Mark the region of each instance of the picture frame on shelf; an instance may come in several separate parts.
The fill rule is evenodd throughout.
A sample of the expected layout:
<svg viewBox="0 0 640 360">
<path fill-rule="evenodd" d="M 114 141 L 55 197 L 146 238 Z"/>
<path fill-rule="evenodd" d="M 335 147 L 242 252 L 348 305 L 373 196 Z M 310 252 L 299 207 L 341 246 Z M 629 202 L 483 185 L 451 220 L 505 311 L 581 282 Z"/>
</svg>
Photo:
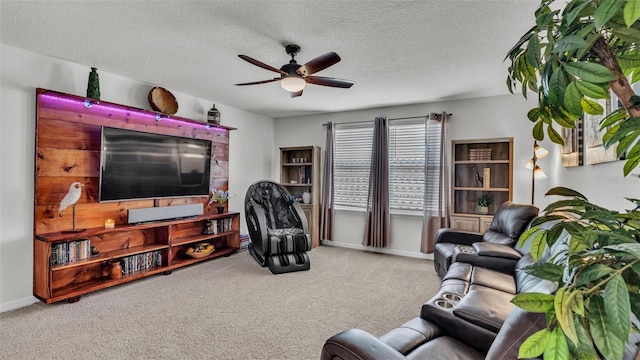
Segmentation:
<svg viewBox="0 0 640 360">
<path fill-rule="evenodd" d="M 584 147 L 585 163 L 591 165 L 609 162 L 617 161 L 616 149 L 615 145 L 610 146 L 608 149 L 604 147 L 603 136 L 606 131 L 599 131 L 600 123 L 607 115 L 611 113 L 611 99 L 599 99 L 594 100 L 604 108 L 603 114 L 599 115 L 584 114 Z M 615 98 L 617 108 L 617 97 L 616 100 Z"/>
</svg>

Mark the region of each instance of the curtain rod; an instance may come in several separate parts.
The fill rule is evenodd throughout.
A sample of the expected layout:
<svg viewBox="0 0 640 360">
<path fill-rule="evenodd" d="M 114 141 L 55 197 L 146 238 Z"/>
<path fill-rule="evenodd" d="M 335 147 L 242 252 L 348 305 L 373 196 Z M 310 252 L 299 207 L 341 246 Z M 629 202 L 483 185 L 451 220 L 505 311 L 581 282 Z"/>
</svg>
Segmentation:
<svg viewBox="0 0 640 360">
<path fill-rule="evenodd" d="M 398 120 L 419 119 L 427 117 L 429 117 L 429 115 L 424 115 L 422 116 L 403 117 L 401 118 L 390 118 L 387 120 L 391 121 Z M 358 124 L 369 123 L 373 122 L 373 120 L 370 120 L 366 121 L 350 122 L 334 123 L 334 125 L 351 124 Z M 452 116 L 453 114 L 448 112 L 448 116 Z M 322 126 L 325 126 L 329 123 L 323 123 Z M 438 115 L 440 115 L 436 113 L 432 113 Z"/>
</svg>

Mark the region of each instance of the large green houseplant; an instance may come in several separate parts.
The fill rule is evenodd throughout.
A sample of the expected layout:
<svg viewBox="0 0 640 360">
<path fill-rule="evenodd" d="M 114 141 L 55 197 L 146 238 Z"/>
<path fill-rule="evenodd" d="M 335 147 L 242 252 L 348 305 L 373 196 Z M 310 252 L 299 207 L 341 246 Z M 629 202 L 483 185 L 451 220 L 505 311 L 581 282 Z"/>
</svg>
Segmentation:
<svg viewBox="0 0 640 360">
<path fill-rule="evenodd" d="M 505 58 L 509 61 L 507 85 L 513 94 L 519 84 L 525 98 L 530 91 L 536 94 L 539 105 L 527 114 L 533 125 L 533 138 L 543 140 L 546 133 L 554 143 L 564 143 L 556 127 L 574 128 L 578 119 L 584 114 L 602 115 L 604 110 L 596 100 L 610 98 L 612 93 L 617 96 L 622 106 L 604 118 L 600 125 L 605 132 L 603 139 L 606 147 L 617 144 L 617 155 L 626 152 L 627 159 L 623 169 L 625 177 L 640 164 L 640 98 L 634 92 L 631 84 L 640 80 L 640 0 L 569 0 L 562 9 L 551 0 L 543 0 L 535 13 L 535 25 L 521 37 Z M 528 338 L 520 348 L 520 357 L 533 357 L 544 355 L 544 359 L 622 359 L 625 342 L 636 328 L 629 319 L 640 314 L 640 201 L 631 199 L 636 208 L 624 213 L 608 210 L 588 202 L 583 195 L 567 188 L 554 188 L 547 194 L 570 196 L 569 200 L 562 200 L 549 205 L 531 229 L 523 235 L 522 240 L 533 237 L 533 255 L 538 258 L 545 248 L 554 244 L 566 232 L 570 233 L 568 250 L 549 264 L 531 266 L 527 271 L 544 278 L 558 282 L 559 290 L 552 295 L 526 293 L 517 295 L 513 302 L 527 310 L 547 313 L 547 328 Z M 551 228 L 538 226 L 547 221 L 556 221 Z"/>
<path fill-rule="evenodd" d="M 626 151 L 627 159 L 624 168 L 625 175 L 640 164 L 640 142 L 635 141 L 640 137 L 640 97 L 636 96 L 631 85 L 640 79 L 640 0 L 570 0 L 563 9 L 552 9 L 553 0 L 541 0 L 541 6 L 535 11 L 535 25 L 525 33 L 505 57 L 510 63 L 508 71 L 507 85 L 512 93 L 521 85 L 521 92 L 526 97 L 529 90 L 537 94 L 539 106 L 528 112 L 528 119 L 533 122 L 533 137 L 541 141 L 545 136 L 545 129 L 552 142 L 563 144 L 562 138 L 554 126 L 574 128 L 577 120 L 585 113 L 596 115 L 603 114 L 604 108 L 594 100 L 610 98 L 610 91 L 616 94 L 622 106 L 607 116 L 601 124 L 601 129 L 608 129 L 603 138 L 606 147 L 616 143 L 618 156 Z"/>
<path fill-rule="evenodd" d="M 634 208 L 624 213 L 609 210 L 591 203 L 581 194 L 570 189 L 559 187 L 550 190 L 547 195 L 562 195 L 570 198 L 552 203 L 544 210 L 544 214 L 535 220 L 531 228 L 522 235 L 520 242 L 532 238 L 531 252 L 535 259 L 540 258 L 547 247 L 552 246 L 558 241 L 568 241 L 566 249 L 548 263 L 537 263 L 524 269 L 529 273 L 559 283 L 559 288 L 555 294 L 523 293 L 516 295 L 513 301 L 516 305 L 528 311 L 546 313 L 547 327 L 525 340 L 520 349 L 520 358 L 533 358 L 544 354 L 544 360 L 555 359 L 623 359 L 624 344 L 628 341 L 630 332 L 639 330 L 630 321 L 631 313 L 640 318 L 640 200 L 630 199 L 634 204 Z M 555 224 L 551 226 L 538 226 L 545 223 Z M 562 236 L 565 231 L 571 236 Z"/>
</svg>

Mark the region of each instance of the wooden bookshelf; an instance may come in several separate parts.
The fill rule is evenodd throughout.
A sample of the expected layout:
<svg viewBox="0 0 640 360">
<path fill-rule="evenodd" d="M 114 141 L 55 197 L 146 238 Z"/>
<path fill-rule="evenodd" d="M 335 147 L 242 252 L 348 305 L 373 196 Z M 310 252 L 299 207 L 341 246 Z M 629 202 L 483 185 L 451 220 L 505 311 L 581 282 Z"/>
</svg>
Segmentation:
<svg viewBox="0 0 640 360">
<path fill-rule="evenodd" d="M 312 238 L 312 247 L 317 247 L 320 243 L 319 225 L 320 215 L 320 147 L 314 146 L 303 146 L 299 147 L 286 147 L 280 148 L 280 184 L 290 192 L 300 203 L 302 209 L 306 215 Z M 305 191 L 310 193 L 310 202 L 306 203 L 301 200 Z"/>
<path fill-rule="evenodd" d="M 505 201 L 512 200 L 513 180 L 513 138 L 497 138 L 495 139 L 460 140 L 452 141 L 452 189 L 451 193 L 452 201 L 451 227 L 460 230 L 482 233 L 488 228 L 498 207 Z M 479 213 L 476 200 L 482 193 L 490 196 L 493 200 L 486 214 Z M 485 179 L 485 170 L 489 176 Z"/>
</svg>

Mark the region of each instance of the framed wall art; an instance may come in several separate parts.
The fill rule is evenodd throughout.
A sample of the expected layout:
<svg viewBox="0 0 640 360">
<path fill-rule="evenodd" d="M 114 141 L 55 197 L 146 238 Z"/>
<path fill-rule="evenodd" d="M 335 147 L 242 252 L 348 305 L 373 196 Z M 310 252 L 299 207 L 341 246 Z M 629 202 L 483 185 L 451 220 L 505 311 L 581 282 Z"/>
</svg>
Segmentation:
<svg viewBox="0 0 640 360">
<path fill-rule="evenodd" d="M 584 114 L 584 136 L 585 164 L 596 164 L 610 162 L 618 160 L 616 153 L 616 146 L 614 145 L 605 150 L 602 138 L 605 132 L 606 131 L 599 131 L 600 123 L 611 111 L 611 99 L 599 99 L 595 101 L 603 107 L 604 111 L 602 115 L 596 115 Z M 615 99 L 617 107 L 617 98 L 616 101 Z"/>
<path fill-rule="evenodd" d="M 561 149 L 561 162 L 563 167 L 575 167 L 583 165 L 583 148 L 584 144 L 583 137 L 583 118 L 576 120 L 576 128 L 561 128 L 561 133 L 564 143 Z"/>
</svg>

